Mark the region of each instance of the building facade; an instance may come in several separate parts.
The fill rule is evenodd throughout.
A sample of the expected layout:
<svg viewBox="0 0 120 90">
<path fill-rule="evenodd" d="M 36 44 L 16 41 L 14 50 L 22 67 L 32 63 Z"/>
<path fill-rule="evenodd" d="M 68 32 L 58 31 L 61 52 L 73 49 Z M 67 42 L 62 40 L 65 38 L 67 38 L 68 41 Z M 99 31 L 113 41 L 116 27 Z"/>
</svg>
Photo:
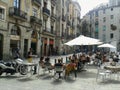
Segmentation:
<svg viewBox="0 0 120 90">
<path fill-rule="evenodd" d="M 116 6 L 120 5 L 120 0 L 109 0 L 109 6 Z"/>
<path fill-rule="evenodd" d="M 19 50 L 21 57 L 26 57 L 28 52 L 29 48 L 32 48 L 33 50 L 33 54 L 35 54 L 39 56 L 46 56 L 58 54 L 63 54 L 61 53 L 66 52 L 66 48 L 63 44 L 67 41 L 75 37 L 73 36 L 78 32 L 77 29 L 73 32 L 73 28 L 74 28 L 72 25 L 73 17 L 77 17 L 75 15 L 77 15 L 78 11 L 80 16 L 80 12 L 79 10 L 81 9 L 75 11 L 74 9 L 76 9 L 71 0 L 0 0 L 0 52 L 0 59 L 9 59 L 13 57 L 17 49 L 18 50 Z M 74 13 L 75 14 L 73 15 L 72 16 L 73 11 Z M 80 18 L 76 20 L 78 20 L 81 18 L 78 16 Z"/>
<path fill-rule="evenodd" d="M 107 4 L 108 5 L 103 5 L 96 8 L 90 11 L 83 17 L 83 21 L 87 20 L 85 21 L 87 21 L 88 30 L 91 32 L 92 36 L 92 37 L 97 38 L 104 42 L 105 43 L 110 43 L 117 47 L 117 50 L 120 50 L 120 38 L 119 40 L 120 36 L 120 18 L 119 14 L 120 14 L 119 10 L 120 12 L 120 8 L 119 4 L 118 6 L 110 6 Z"/>
<path fill-rule="evenodd" d="M 79 35 L 80 29 L 80 17 L 81 13 L 80 15 L 81 10 L 80 6 L 76 1 L 68 0 L 57 0 L 57 14 L 58 18 L 57 23 L 57 27 L 60 27 L 55 30 L 57 30 L 57 34 L 56 47 L 57 47 L 59 51 L 57 52 L 60 54 L 71 53 L 73 52 L 73 48 L 69 47 L 64 45 L 64 43 L 76 37 L 77 37 L 78 33 Z"/>
</svg>

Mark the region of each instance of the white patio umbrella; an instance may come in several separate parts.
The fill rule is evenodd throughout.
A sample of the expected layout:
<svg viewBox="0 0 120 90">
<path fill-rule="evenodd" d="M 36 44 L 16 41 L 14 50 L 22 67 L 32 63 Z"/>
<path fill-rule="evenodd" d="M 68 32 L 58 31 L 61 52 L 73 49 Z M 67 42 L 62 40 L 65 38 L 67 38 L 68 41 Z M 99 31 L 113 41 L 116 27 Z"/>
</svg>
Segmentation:
<svg viewBox="0 0 120 90">
<path fill-rule="evenodd" d="M 92 45 L 101 44 L 103 43 L 99 41 L 101 40 L 93 38 L 84 36 L 85 35 L 80 35 L 80 36 L 72 40 L 67 42 L 68 43 L 63 43 L 66 45 L 72 46 L 73 45 Z"/>
<path fill-rule="evenodd" d="M 106 43 L 106 44 L 99 45 L 98 47 L 103 47 L 112 48 L 116 48 L 116 47 L 110 44 Z"/>
</svg>

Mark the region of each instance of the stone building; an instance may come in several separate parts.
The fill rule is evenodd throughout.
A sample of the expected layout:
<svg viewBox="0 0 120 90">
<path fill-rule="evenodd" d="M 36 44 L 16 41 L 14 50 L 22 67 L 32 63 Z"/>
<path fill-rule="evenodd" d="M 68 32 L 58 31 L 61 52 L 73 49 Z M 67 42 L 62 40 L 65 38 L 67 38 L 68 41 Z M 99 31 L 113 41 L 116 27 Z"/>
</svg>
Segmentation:
<svg viewBox="0 0 120 90">
<path fill-rule="evenodd" d="M 0 59 L 9 59 L 15 55 L 16 50 L 19 50 L 21 57 L 26 57 L 28 52 L 29 48 L 32 48 L 33 50 L 33 54 L 35 54 L 39 56 L 46 56 L 58 54 L 62 54 L 62 52 L 63 52 L 65 47 L 64 47 L 63 43 L 71 39 L 72 39 L 75 34 L 75 32 L 73 36 L 73 33 L 70 33 L 71 28 L 73 28 L 72 25 L 72 19 L 70 19 L 70 11 L 69 13 L 70 9 L 71 11 L 70 4 L 72 4 L 71 0 L 0 0 Z M 68 39 L 66 38 L 71 35 L 72 36 Z M 74 10 L 74 8 L 71 12 L 71 15 Z M 78 12 L 80 12 L 79 9 Z"/>
<path fill-rule="evenodd" d="M 90 11 L 83 17 L 82 22 L 85 21 L 87 22 L 88 30 L 89 31 L 91 32 L 92 37 L 97 38 L 104 42 L 104 43 L 108 43 L 112 44 L 117 47 L 117 50 L 120 50 L 120 24 L 119 26 L 120 22 L 120 17 L 119 13 L 120 15 L 119 9 L 120 11 L 120 7 L 119 5 L 113 6 L 109 6 L 109 4 L 104 4 L 103 6 L 103 4 L 99 6 Z"/>
<path fill-rule="evenodd" d="M 81 10 L 80 6 L 76 1 L 68 0 L 57 0 L 57 13 L 58 19 L 56 23 L 58 24 L 56 24 L 58 28 L 56 29 L 57 33 L 56 47 L 57 47 L 59 51 L 58 53 L 60 54 L 71 53 L 73 52 L 73 48 L 71 47 L 65 46 L 64 43 L 78 36 L 76 35 L 79 34 L 80 29 L 79 25 L 80 27 L 80 17 L 81 13 L 80 15 Z"/>
</svg>

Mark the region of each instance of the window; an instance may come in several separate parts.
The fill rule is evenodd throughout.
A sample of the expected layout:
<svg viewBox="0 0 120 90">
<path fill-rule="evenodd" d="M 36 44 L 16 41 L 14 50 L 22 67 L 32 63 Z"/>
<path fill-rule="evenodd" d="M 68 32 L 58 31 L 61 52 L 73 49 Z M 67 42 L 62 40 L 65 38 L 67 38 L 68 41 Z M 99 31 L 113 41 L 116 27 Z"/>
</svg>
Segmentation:
<svg viewBox="0 0 120 90">
<path fill-rule="evenodd" d="M 103 11 L 103 14 L 107 13 L 106 12 L 105 8 Z"/>
<path fill-rule="evenodd" d="M 106 27 L 107 26 L 103 25 L 103 31 L 106 31 Z"/>
<path fill-rule="evenodd" d="M 51 6 L 51 13 L 53 16 L 54 12 L 54 7 Z"/>
<path fill-rule="evenodd" d="M 104 37 L 102 38 L 105 43 L 106 39 L 106 35 L 105 34 L 101 35 Z"/>
<path fill-rule="evenodd" d="M 90 13 L 90 19 L 92 19 L 92 15 Z"/>
<path fill-rule="evenodd" d="M 112 15 L 109 17 L 112 19 L 115 17 Z"/>
<path fill-rule="evenodd" d="M 55 27 L 51 26 L 51 33 L 55 33 L 54 32 L 53 28 Z"/>
<path fill-rule="evenodd" d="M 113 8 L 111 8 L 111 11 L 113 11 Z"/>
<path fill-rule="evenodd" d="M 62 0 L 62 5 L 64 8 L 64 0 Z"/>
<path fill-rule="evenodd" d="M 106 17 L 104 17 L 103 20 L 103 22 L 106 22 Z"/>
<path fill-rule="evenodd" d="M 5 20 L 5 9 L 1 7 L 0 8 L 0 20 Z"/>
<path fill-rule="evenodd" d="M 47 4 L 48 3 L 44 2 L 44 7 L 47 8 Z"/>
<path fill-rule="evenodd" d="M 19 30 L 20 32 L 19 27 L 15 26 L 13 26 L 11 30 L 11 35 L 20 35 L 20 33 Z"/>
<path fill-rule="evenodd" d="M 14 7 L 19 8 L 20 8 L 20 0 L 14 0 Z"/>
<path fill-rule="evenodd" d="M 96 11 L 95 14 L 96 17 L 98 17 L 98 11 Z"/>
<path fill-rule="evenodd" d="M 95 32 L 98 32 L 99 30 L 98 25 L 96 25 L 95 28 Z"/>
<path fill-rule="evenodd" d="M 33 16 L 37 17 L 37 9 L 35 8 L 33 8 Z"/>
<path fill-rule="evenodd" d="M 112 32 L 110 35 L 111 40 L 114 36 L 114 34 Z"/>
</svg>

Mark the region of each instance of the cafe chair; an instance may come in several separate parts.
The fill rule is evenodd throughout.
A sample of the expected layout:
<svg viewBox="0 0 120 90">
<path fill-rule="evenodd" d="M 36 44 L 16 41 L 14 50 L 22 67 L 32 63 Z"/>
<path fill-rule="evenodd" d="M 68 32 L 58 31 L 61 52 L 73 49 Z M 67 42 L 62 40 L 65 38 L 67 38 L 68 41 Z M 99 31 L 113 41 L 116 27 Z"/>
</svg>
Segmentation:
<svg viewBox="0 0 120 90">
<path fill-rule="evenodd" d="M 44 73 L 47 72 L 52 73 L 53 69 L 54 68 L 50 65 L 52 64 L 45 64 L 44 69 Z"/>
<path fill-rule="evenodd" d="M 54 72 L 54 76 L 55 78 L 58 74 L 59 77 L 57 78 L 59 79 L 63 77 L 64 66 L 63 68 L 63 59 L 57 59 L 59 60 L 55 59 Z"/>
<path fill-rule="evenodd" d="M 63 66 L 59 65 L 61 66 L 54 66 L 54 76 L 55 78 L 57 74 L 59 76 L 58 79 L 59 79 L 63 77 Z"/>
<path fill-rule="evenodd" d="M 52 74 L 53 70 L 53 66 L 52 68 L 51 64 L 47 64 L 41 65 L 39 63 L 38 74 L 44 74 L 49 73 L 47 74 Z"/>
<path fill-rule="evenodd" d="M 106 79 L 111 78 L 111 74 L 112 74 L 110 70 L 106 70 L 105 71 L 104 66 L 101 66 L 97 68 L 97 72 L 96 81 L 98 81 L 98 79 L 102 79 L 103 83 Z"/>
</svg>

